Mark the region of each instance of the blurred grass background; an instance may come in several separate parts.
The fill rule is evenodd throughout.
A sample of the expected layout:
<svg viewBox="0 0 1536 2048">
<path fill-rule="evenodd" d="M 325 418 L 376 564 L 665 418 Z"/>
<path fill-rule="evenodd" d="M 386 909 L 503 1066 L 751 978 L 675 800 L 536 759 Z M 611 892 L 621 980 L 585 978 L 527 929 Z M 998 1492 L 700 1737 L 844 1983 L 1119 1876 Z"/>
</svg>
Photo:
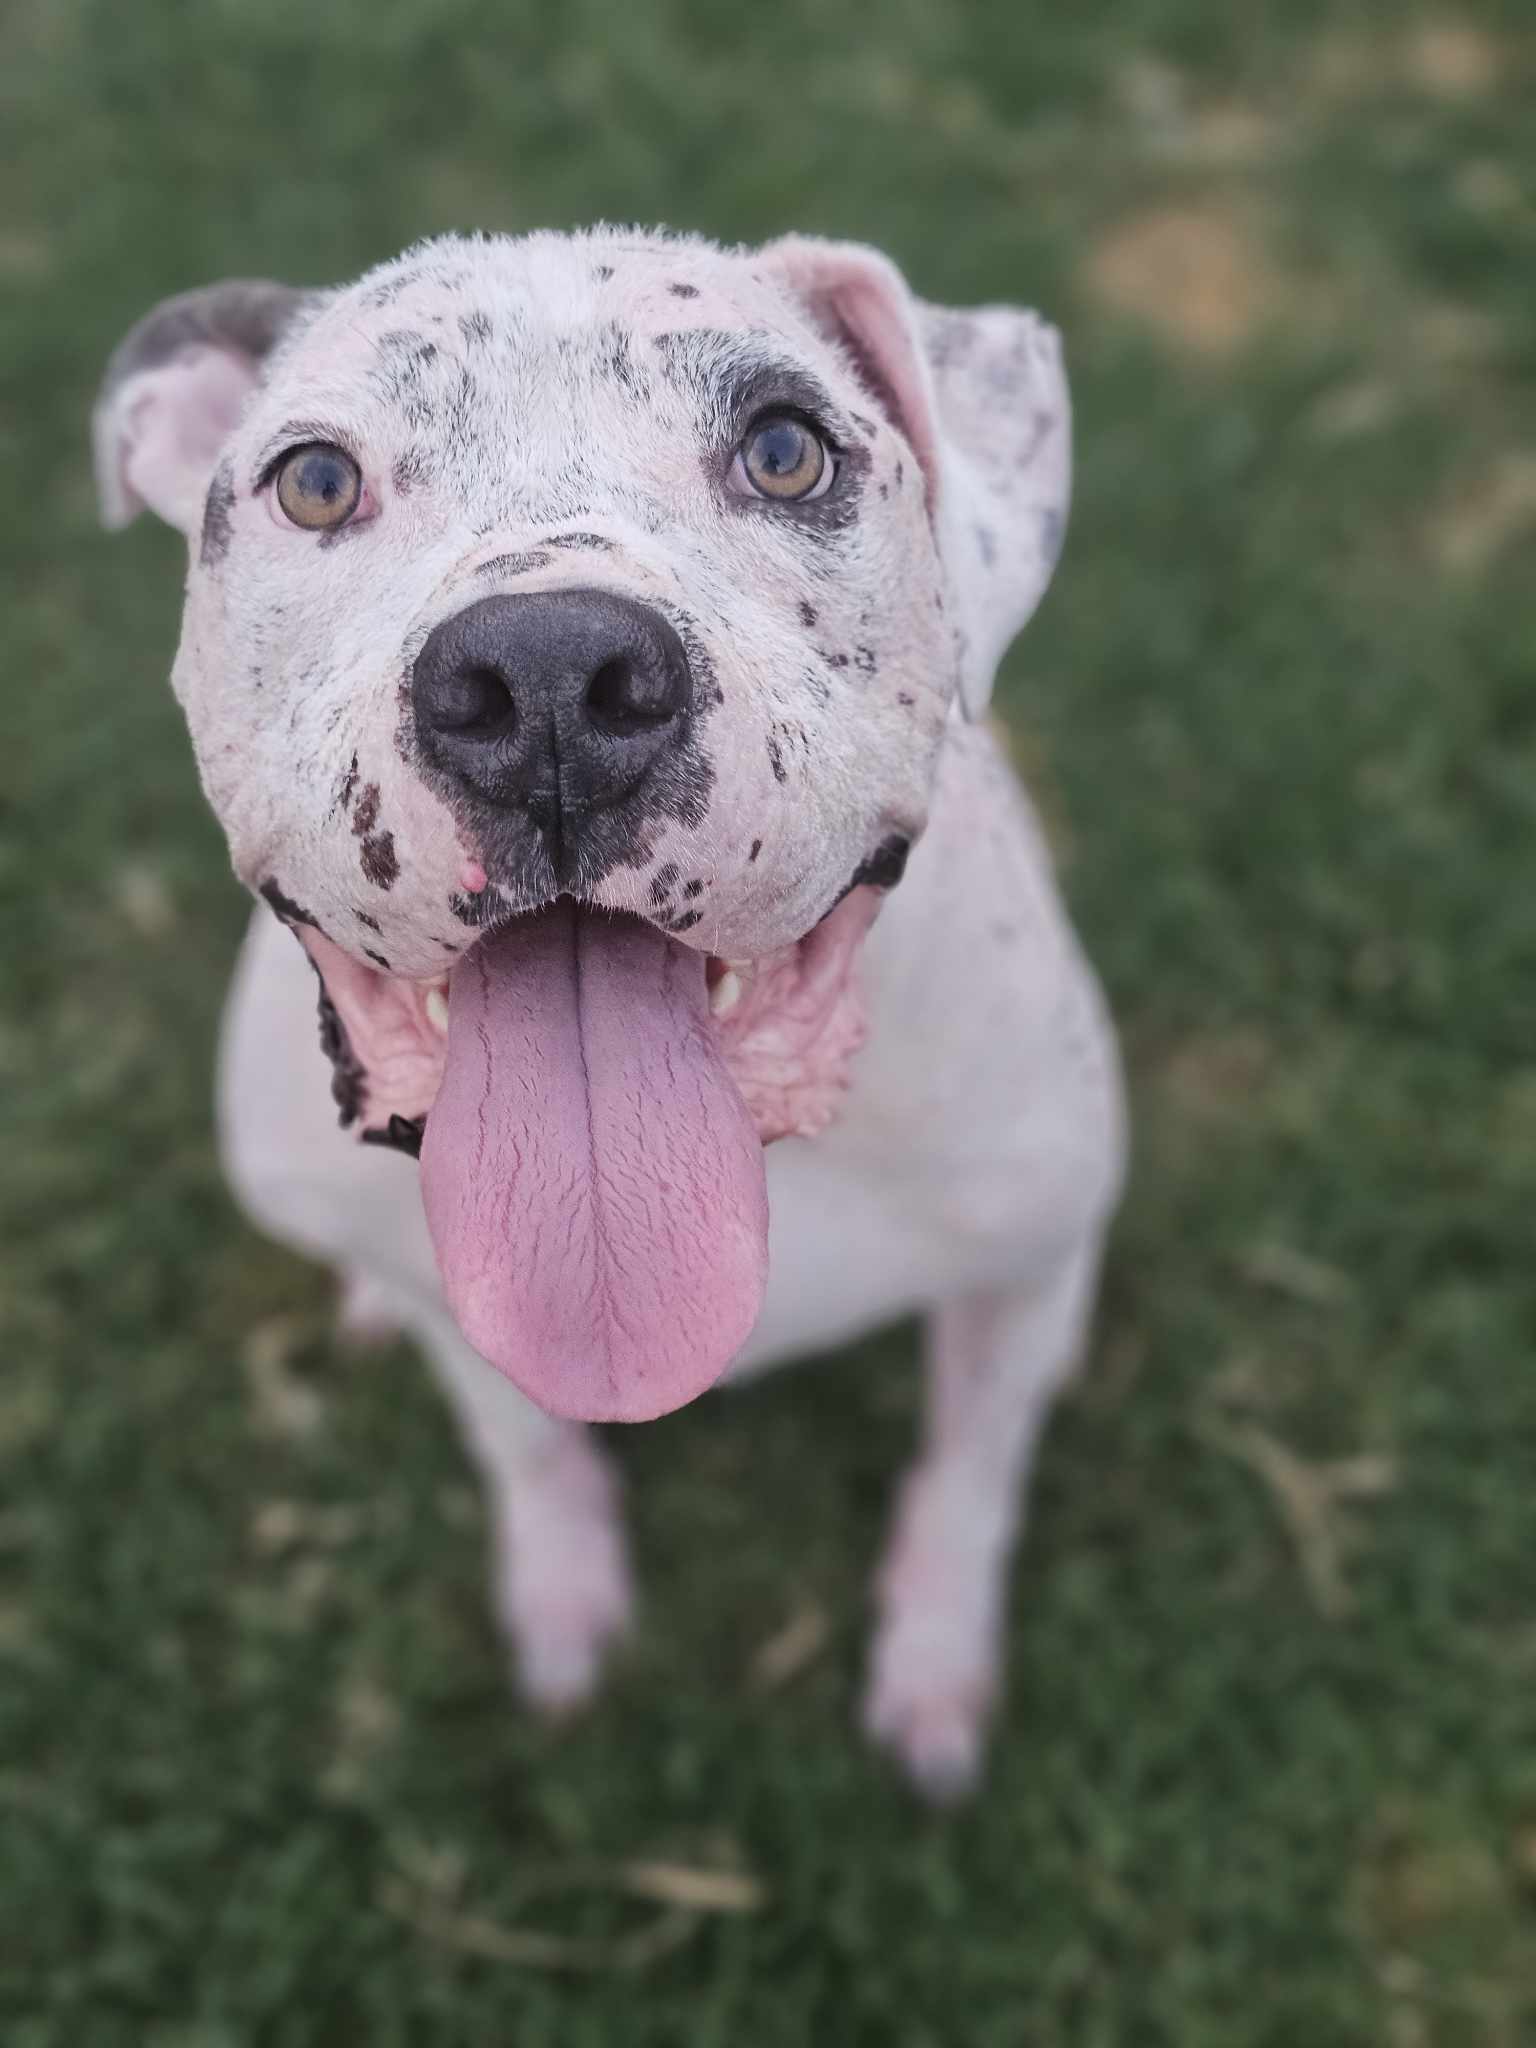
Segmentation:
<svg viewBox="0 0 1536 2048">
<path fill-rule="evenodd" d="M 1536 2041 L 1536 931 L 1530 869 L 1536 806 L 1536 32 L 1529 9 L 925 0 L 638 1 L 344 0 L 8 0 L 0 15 L 0 619 L 0 1081 L 6 1130 L 0 1215 L 0 2036 L 10 2048 L 220 2048 L 416 2044 L 1292 2048 Z M 1048 1440 L 1012 1607 L 1011 1693 L 983 1797 L 952 1820 L 921 1814 L 852 1731 L 871 1561 L 916 1410 L 907 1334 L 621 1438 L 646 1602 L 642 1637 L 597 1711 L 555 1736 L 518 1711 L 486 1612 L 480 1507 L 446 1420 L 414 1356 L 344 1357 L 329 1344 L 327 1283 L 241 1226 L 221 1188 L 210 1141 L 209 1074 L 222 983 L 244 915 L 164 681 L 176 635 L 179 543 L 146 525 L 110 542 L 95 531 L 84 434 L 96 373 L 121 331 L 159 295 L 231 272 L 331 282 L 433 230 L 564 225 L 606 215 L 753 239 L 796 226 L 880 242 L 931 299 L 1035 301 L 1065 326 L 1080 418 L 1077 511 L 1057 584 L 1000 691 L 1128 1045 L 1139 1147 L 1091 1372 Z M 653 1858 L 753 1875 L 746 1911 L 688 1914 L 627 1895 L 614 1867 Z"/>
</svg>

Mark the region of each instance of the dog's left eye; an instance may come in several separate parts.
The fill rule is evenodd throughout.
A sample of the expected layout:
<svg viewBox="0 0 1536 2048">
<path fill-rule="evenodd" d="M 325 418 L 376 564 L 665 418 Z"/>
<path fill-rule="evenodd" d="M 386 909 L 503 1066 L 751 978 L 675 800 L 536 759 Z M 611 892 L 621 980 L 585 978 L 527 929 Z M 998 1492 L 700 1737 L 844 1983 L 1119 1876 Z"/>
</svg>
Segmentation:
<svg viewBox="0 0 1536 2048">
<path fill-rule="evenodd" d="M 784 502 L 803 502 L 821 497 L 830 487 L 836 473 L 836 463 L 821 437 L 805 419 L 787 413 L 765 415 L 753 424 L 735 454 L 729 480 L 734 489 L 756 497 Z"/>
<path fill-rule="evenodd" d="M 283 513 L 292 524 L 308 530 L 332 531 L 342 526 L 354 513 L 361 497 L 362 477 L 358 464 L 343 450 L 331 444 L 311 443 L 294 450 L 283 459 L 276 473 L 276 499 Z"/>
</svg>

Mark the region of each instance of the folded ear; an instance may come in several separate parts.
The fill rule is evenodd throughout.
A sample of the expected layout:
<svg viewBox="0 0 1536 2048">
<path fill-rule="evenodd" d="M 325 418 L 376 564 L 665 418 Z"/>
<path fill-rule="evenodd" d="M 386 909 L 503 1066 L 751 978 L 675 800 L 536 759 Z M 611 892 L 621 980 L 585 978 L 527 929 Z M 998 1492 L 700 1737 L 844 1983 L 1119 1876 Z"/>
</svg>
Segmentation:
<svg viewBox="0 0 1536 2048">
<path fill-rule="evenodd" d="M 132 328 L 111 356 L 93 415 L 93 445 L 101 517 L 108 528 L 124 527 L 146 506 L 187 535 L 195 531 L 220 452 L 262 370 L 264 359 L 298 313 L 318 296 L 265 280 L 233 280 L 167 298 Z"/>
<path fill-rule="evenodd" d="M 967 716 L 978 717 L 989 699 L 996 663 L 1044 594 L 1059 552 L 1070 497 L 1070 404 L 1057 332 L 1034 313 L 1004 306 L 952 311 L 915 300 L 897 268 L 872 248 L 791 236 L 767 246 L 762 255 L 802 303 L 819 331 L 842 349 L 870 396 L 907 439 L 927 479 L 930 512 L 959 630 L 959 688 Z"/>
</svg>

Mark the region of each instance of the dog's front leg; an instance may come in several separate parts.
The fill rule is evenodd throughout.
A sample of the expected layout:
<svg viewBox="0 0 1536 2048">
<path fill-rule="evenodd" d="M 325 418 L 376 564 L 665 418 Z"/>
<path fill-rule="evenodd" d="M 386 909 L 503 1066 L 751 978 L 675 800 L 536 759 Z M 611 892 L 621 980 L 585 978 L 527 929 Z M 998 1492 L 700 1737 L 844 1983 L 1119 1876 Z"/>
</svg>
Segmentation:
<svg viewBox="0 0 1536 2048">
<path fill-rule="evenodd" d="M 417 1328 L 487 1484 L 493 1551 L 493 1593 L 497 1617 L 515 1646 L 521 1690 L 533 1705 L 549 1713 L 567 1712 L 585 1702 L 597 1684 L 606 1653 L 628 1627 L 632 1609 L 631 1583 L 616 1480 L 586 1427 L 550 1419 L 472 1350 L 445 1316 Z"/>
<path fill-rule="evenodd" d="M 928 1407 L 925 1448 L 903 1481 L 892 1537 L 878 1582 L 879 1615 L 864 1719 L 869 1735 L 892 1751 L 923 1793 L 938 1802 L 952 1801 L 971 1789 L 980 1767 L 986 1728 L 998 1689 L 1008 1568 L 1034 1448 L 1054 1397 L 1077 1361 L 1100 1262 L 1096 1243 L 1078 1249 L 1042 1283 L 1025 1293 L 993 1292 L 962 1297 L 933 1311 L 928 1330 Z"/>
</svg>

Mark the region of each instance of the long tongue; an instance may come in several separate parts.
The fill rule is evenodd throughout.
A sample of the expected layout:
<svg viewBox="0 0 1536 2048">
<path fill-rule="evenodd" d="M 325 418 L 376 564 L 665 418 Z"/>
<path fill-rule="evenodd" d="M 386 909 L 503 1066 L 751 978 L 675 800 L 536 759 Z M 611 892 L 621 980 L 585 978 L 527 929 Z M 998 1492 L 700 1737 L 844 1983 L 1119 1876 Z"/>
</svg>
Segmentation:
<svg viewBox="0 0 1536 2048">
<path fill-rule="evenodd" d="M 423 1200 L 449 1307 L 469 1342 L 547 1412 L 586 1421 L 644 1421 L 683 1405 L 714 1382 L 744 1342 L 758 1316 L 767 1272 L 767 1205 L 761 1140 L 716 1045 L 708 1013 L 704 960 L 636 919 L 606 916 L 563 903 L 483 939 L 452 973 L 445 1075 L 427 1121 L 421 1159 Z"/>
</svg>

